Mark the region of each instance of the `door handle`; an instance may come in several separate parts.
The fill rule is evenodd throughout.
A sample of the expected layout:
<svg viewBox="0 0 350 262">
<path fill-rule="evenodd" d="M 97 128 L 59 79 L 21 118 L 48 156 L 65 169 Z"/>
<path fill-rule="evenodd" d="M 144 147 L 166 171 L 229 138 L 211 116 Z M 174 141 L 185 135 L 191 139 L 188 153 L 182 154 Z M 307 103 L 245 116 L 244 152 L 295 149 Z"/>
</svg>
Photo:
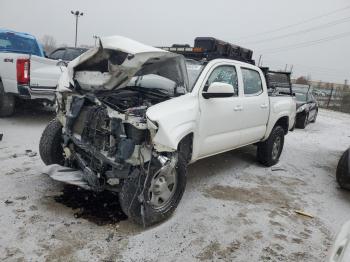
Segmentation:
<svg viewBox="0 0 350 262">
<path fill-rule="evenodd" d="M 268 104 L 261 104 L 260 107 L 264 109 L 268 107 Z"/>
<path fill-rule="evenodd" d="M 238 105 L 234 107 L 234 111 L 242 111 L 243 109 L 244 108 L 240 105 Z"/>
</svg>

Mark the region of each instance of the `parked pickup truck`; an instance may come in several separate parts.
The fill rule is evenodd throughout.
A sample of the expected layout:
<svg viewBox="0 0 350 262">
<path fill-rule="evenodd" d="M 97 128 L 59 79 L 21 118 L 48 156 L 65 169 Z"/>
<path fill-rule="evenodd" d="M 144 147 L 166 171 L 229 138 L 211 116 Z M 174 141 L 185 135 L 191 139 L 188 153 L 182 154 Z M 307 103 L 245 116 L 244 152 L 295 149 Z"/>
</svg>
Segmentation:
<svg viewBox="0 0 350 262">
<path fill-rule="evenodd" d="M 64 69 L 64 64 L 60 65 L 56 60 L 46 58 L 43 50 L 41 46 L 34 36 L 24 33 L 20 33 L 7 30 L 0 30 L 0 117 L 5 116 L 9 116 L 13 114 L 15 109 L 15 102 L 16 98 L 25 99 L 33 99 L 53 103 L 58 80 L 60 75 Z"/>
<path fill-rule="evenodd" d="M 44 172 L 54 179 L 95 191 L 110 190 L 118 193 L 121 206 L 124 212 L 137 223 L 149 225 L 162 221 L 172 213 L 181 199 L 185 189 L 187 164 L 223 152 L 251 144 L 257 144 L 257 158 L 264 166 L 271 166 L 277 163 L 283 148 L 285 135 L 294 127 L 296 104 L 290 93 L 279 92 L 269 96 L 265 73 L 251 61 L 252 51 L 211 38 L 196 38 L 195 47 L 157 48 L 151 47 L 120 36 L 101 38 L 100 46 L 88 51 L 70 63 L 60 78 L 57 97 L 58 107 L 57 117 L 49 123 L 42 135 L 40 143 L 40 155 L 45 164 L 50 166 Z"/>
</svg>

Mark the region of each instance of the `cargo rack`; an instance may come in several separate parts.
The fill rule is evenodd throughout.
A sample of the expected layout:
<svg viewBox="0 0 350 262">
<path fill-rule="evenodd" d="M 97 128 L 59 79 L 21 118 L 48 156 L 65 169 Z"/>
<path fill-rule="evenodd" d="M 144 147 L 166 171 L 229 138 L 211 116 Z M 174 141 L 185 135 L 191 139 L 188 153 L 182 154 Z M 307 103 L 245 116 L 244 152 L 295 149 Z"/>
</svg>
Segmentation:
<svg viewBox="0 0 350 262">
<path fill-rule="evenodd" d="M 210 61 L 211 60 L 220 58 L 231 59 L 240 61 L 255 65 L 255 62 L 252 58 L 253 54 L 252 50 L 235 45 L 229 43 L 212 37 L 197 37 L 194 41 L 194 48 L 187 44 L 183 45 L 179 44 L 175 44 L 170 47 L 157 47 L 159 48 L 168 51 L 184 55 L 187 58 L 198 60 Z"/>
<path fill-rule="evenodd" d="M 267 67 L 260 67 L 260 68 L 264 74 L 266 81 L 269 95 L 275 95 L 273 96 L 280 95 L 293 95 L 292 89 L 291 76 L 291 72 L 285 71 L 275 71 L 271 70 Z"/>
</svg>

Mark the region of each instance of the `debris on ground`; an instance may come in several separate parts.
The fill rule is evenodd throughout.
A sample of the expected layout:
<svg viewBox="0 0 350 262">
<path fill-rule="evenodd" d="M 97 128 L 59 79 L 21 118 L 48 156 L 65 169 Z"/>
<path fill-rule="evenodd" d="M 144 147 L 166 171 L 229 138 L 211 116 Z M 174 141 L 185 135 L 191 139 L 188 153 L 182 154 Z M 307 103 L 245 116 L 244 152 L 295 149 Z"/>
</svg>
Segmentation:
<svg viewBox="0 0 350 262">
<path fill-rule="evenodd" d="M 286 169 L 280 166 L 273 166 L 272 168 L 271 166 L 271 171 L 286 171 Z"/>
<path fill-rule="evenodd" d="M 13 201 L 9 200 L 6 200 L 4 203 L 7 205 L 13 204 Z"/>
<path fill-rule="evenodd" d="M 300 210 L 295 210 L 293 211 L 297 214 L 311 218 L 314 218 L 314 216 L 310 214 Z"/>
</svg>

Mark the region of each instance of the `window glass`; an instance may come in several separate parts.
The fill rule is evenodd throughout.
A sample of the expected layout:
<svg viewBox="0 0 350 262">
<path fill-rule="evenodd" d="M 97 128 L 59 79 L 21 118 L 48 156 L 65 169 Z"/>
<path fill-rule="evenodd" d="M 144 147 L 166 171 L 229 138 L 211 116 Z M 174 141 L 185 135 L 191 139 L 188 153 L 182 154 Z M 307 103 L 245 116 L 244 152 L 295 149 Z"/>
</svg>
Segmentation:
<svg viewBox="0 0 350 262">
<path fill-rule="evenodd" d="M 310 92 L 308 95 L 308 102 L 313 102 L 315 100 L 312 94 Z"/>
<path fill-rule="evenodd" d="M 72 61 L 73 60 L 77 57 L 79 56 L 87 50 L 81 49 L 67 49 L 67 50 L 64 56 L 64 60 L 68 61 Z"/>
<path fill-rule="evenodd" d="M 38 45 L 36 41 L 33 39 L 22 37 L 14 33 L 0 33 L 0 52 L 3 51 L 16 52 L 20 53 L 33 54 L 41 57 L 41 53 Z"/>
<path fill-rule="evenodd" d="M 190 90 L 192 90 L 198 78 L 204 67 L 203 62 L 199 62 L 194 60 L 188 59 L 186 61 L 186 66 L 189 80 L 189 84 Z"/>
<path fill-rule="evenodd" d="M 216 68 L 215 68 L 208 79 L 207 82 L 206 86 L 209 87 L 209 85 L 215 82 L 220 82 L 230 84 L 234 87 L 236 97 L 238 94 L 238 80 L 236 71 L 235 67 L 231 66 L 220 66 Z"/>
<path fill-rule="evenodd" d="M 53 59 L 57 60 L 59 59 L 63 59 L 63 56 L 65 51 L 64 49 L 60 49 L 56 51 L 54 51 L 54 52 L 50 54 L 50 58 Z"/>
<path fill-rule="evenodd" d="M 299 102 L 304 102 L 305 104 L 306 100 L 306 94 L 304 93 L 295 93 L 296 97 L 296 101 Z"/>
<path fill-rule="evenodd" d="M 244 87 L 244 94 L 249 95 L 255 94 L 257 95 L 261 93 L 263 89 L 262 86 L 262 81 L 259 72 L 257 72 L 257 71 L 245 68 L 242 68 L 242 72 Z"/>
</svg>

